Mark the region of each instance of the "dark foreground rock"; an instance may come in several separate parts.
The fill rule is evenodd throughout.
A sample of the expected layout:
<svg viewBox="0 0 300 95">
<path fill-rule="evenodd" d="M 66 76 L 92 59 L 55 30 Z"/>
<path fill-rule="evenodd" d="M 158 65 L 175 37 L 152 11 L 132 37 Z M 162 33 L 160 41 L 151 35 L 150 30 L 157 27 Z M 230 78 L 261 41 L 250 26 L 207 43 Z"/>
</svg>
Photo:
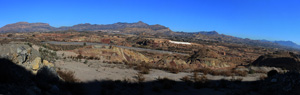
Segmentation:
<svg viewBox="0 0 300 95">
<path fill-rule="evenodd" d="M 271 54 L 266 54 L 261 56 L 256 60 L 252 63 L 252 65 L 257 66 L 264 66 L 275 67 L 279 67 L 284 69 L 293 70 L 299 70 L 300 65 L 299 58 L 297 55 L 291 52 L 277 51 L 279 52 L 269 53 Z"/>
</svg>

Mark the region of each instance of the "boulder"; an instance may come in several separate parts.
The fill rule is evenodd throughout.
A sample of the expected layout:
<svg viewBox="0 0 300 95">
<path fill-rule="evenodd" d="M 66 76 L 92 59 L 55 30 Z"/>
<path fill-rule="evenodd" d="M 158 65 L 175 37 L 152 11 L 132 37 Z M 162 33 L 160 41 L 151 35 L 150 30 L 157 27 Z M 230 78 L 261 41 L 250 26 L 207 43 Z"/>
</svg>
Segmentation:
<svg viewBox="0 0 300 95">
<path fill-rule="evenodd" d="M 31 63 L 31 68 L 33 71 L 33 73 L 37 74 L 35 73 L 39 70 L 41 62 L 41 58 L 40 57 L 36 57 Z"/>
<path fill-rule="evenodd" d="M 28 52 L 24 46 L 20 46 L 22 47 L 17 48 L 17 60 L 19 64 L 24 64 L 22 63 L 26 62 L 27 59 L 29 55 Z"/>
<path fill-rule="evenodd" d="M 54 64 L 49 62 L 50 61 L 44 60 L 43 61 L 43 65 L 49 67 L 54 67 Z"/>
</svg>

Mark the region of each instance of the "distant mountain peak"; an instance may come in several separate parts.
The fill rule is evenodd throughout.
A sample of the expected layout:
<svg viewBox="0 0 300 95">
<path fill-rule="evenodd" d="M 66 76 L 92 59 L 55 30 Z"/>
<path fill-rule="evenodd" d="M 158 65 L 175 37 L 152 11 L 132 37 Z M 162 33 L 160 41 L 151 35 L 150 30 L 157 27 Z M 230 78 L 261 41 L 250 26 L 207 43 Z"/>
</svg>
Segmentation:
<svg viewBox="0 0 300 95">
<path fill-rule="evenodd" d="M 148 25 L 148 24 L 141 21 L 139 21 L 136 23 L 133 24 L 142 25 Z"/>
<path fill-rule="evenodd" d="M 218 35 L 219 33 L 215 31 L 199 31 L 201 32 L 196 32 L 201 34 L 204 35 Z"/>
<path fill-rule="evenodd" d="M 145 22 L 139 21 L 136 23 L 143 23 Z"/>
<path fill-rule="evenodd" d="M 75 26 L 88 25 L 92 25 L 89 23 L 80 23 L 82 24 L 73 25 Z"/>
<path fill-rule="evenodd" d="M 18 23 L 13 23 L 16 24 L 30 24 L 27 22 L 16 22 Z"/>
</svg>

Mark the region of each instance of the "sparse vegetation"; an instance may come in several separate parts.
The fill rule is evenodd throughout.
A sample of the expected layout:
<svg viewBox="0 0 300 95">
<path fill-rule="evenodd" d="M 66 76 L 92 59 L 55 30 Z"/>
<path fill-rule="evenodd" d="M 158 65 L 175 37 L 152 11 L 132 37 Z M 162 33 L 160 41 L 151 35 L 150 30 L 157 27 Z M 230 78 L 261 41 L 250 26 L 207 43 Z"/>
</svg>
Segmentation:
<svg viewBox="0 0 300 95">
<path fill-rule="evenodd" d="M 79 81 L 76 77 L 75 79 L 74 72 L 68 71 L 57 70 L 57 74 L 66 82 L 72 82 L 70 83 L 79 82 Z"/>
<path fill-rule="evenodd" d="M 149 74 L 150 70 L 149 68 L 152 68 L 149 66 L 150 65 L 144 62 L 143 62 L 139 64 L 134 68 L 134 69 L 139 71 L 140 73 L 145 74 Z"/>
<path fill-rule="evenodd" d="M 47 60 L 53 62 L 55 62 L 56 59 L 58 59 L 58 57 L 55 51 L 51 51 L 46 49 L 40 48 L 39 47 L 39 51 L 41 55 L 41 57 L 43 60 Z"/>
<path fill-rule="evenodd" d="M 48 44 L 40 44 L 45 48 L 50 49 L 55 51 L 64 50 L 72 50 L 83 47 L 83 45 L 62 45 Z"/>
<path fill-rule="evenodd" d="M 145 78 L 142 73 L 138 73 L 136 76 L 137 81 L 140 83 L 145 81 Z"/>
<path fill-rule="evenodd" d="M 30 43 L 25 43 L 30 47 L 32 47 L 32 44 Z"/>
<path fill-rule="evenodd" d="M 247 76 L 248 74 L 248 72 L 246 71 L 237 71 L 233 69 L 229 70 L 212 70 L 208 68 L 204 68 L 200 69 L 193 70 L 195 71 L 193 72 L 202 72 L 205 76 L 207 74 L 216 75 L 231 76 L 235 75 L 236 76 Z"/>
<path fill-rule="evenodd" d="M 260 75 L 259 80 L 263 80 L 268 77 L 265 75 Z"/>
<path fill-rule="evenodd" d="M 190 82 L 191 80 L 192 79 L 188 76 L 185 76 L 180 79 L 181 80 L 185 82 Z"/>
<path fill-rule="evenodd" d="M 89 62 L 87 61 L 89 60 L 85 59 L 84 64 L 87 64 Z"/>
<path fill-rule="evenodd" d="M 231 76 L 233 77 L 230 79 L 230 81 L 239 83 L 244 79 L 240 77 L 236 78 L 235 76 Z"/>
</svg>

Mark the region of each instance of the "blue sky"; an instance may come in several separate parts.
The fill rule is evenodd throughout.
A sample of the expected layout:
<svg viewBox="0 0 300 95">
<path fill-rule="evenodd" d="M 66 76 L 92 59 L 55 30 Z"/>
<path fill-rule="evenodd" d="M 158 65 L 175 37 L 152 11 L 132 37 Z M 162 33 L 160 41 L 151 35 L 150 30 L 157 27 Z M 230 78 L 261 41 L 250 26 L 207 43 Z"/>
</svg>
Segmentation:
<svg viewBox="0 0 300 95">
<path fill-rule="evenodd" d="M 0 27 L 4 26 L 4 25 L 21 21 L 34 22 L 44 22 L 56 27 L 63 26 L 69 26 L 81 23 L 102 24 L 110 24 L 118 22 L 133 22 L 142 21 L 149 24 L 160 24 L 166 26 L 175 31 L 184 31 L 189 32 L 214 30 L 220 33 L 245 38 L 275 40 L 289 40 L 300 44 L 300 38 L 298 37 L 300 34 L 300 0 L 0 0 Z"/>
</svg>

